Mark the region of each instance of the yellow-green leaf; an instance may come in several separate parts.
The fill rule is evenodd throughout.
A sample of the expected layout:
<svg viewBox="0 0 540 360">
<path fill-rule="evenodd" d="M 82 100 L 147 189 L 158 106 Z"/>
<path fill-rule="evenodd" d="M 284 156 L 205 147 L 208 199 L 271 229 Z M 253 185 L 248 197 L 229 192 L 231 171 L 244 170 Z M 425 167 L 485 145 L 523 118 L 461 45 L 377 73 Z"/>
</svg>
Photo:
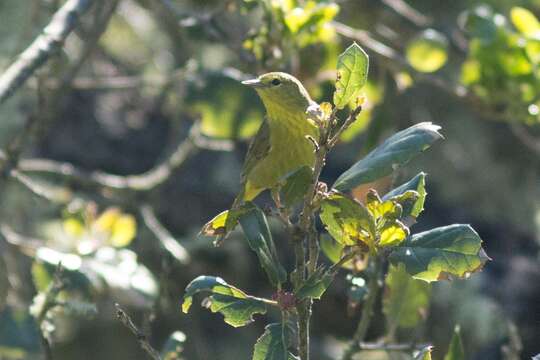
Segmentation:
<svg viewBox="0 0 540 360">
<path fill-rule="evenodd" d="M 384 224 L 384 225 L 380 230 L 378 246 L 383 247 L 391 246 L 395 246 L 399 244 L 405 240 L 409 234 L 409 231 L 408 227 L 398 220 L 396 219 L 392 221 Z"/>
<path fill-rule="evenodd" d="M 460 328 L 457 324 L 454 329 L 453 335 L 450 343 L 448 351 L 445 356 L 443 360 L 464 360 L 466 359 L 462 342 L 460 332 Z"/>
<path fill-rule="evenodd" d="M 286 324 L 275 323 L 267 325 L 263 334 L 257 341 L 254 347 L 254 352 L 251 360 L 297 360 L 298 358 L 289 352 L 287 348 L 291 345 L 292 335 L 292 329 Z"/>
<path fill-rule="evenodd" d="M 432 346 L 428 346 L 422 349 L 415 355 L 414 360 L 432 360 L 431 354 L 432 350 Z"/>
<path fill-rule="evenodd" d="M 110 244 L 115 247 L 124 247 L 130 244 L 135 237 L 137 232 L 137 226 L 135 218 L 131 215 L 123 214 L 115 221 L 111 232 L 111 236 L 109 240 Z"/>
<path fill-rule="evenodd" d="M 427 29 L 411 40 L 407 46 L 406 55 L 408 61 L 415 70 L 428 73 L 437 71 L 446 63 L 448 56 L 448 42 L 445 36 L 438 32 L 432 29 Z"/>
<path fill-rule="evenodd" d="M 369 66 L 369 60 L 368 56 L 362 48 L 358 44 L 353 43 L 338 57 L 336 89 L 333 98 L 334 104 L 338 109 L 342 109 L 349 104 L 350 101 L 358 96 L 360 89 L 366 84 Z"/>
<path fill-rule="evenodd" d="M 531 36 L 536 34 L 540 32 L 540 23 L 534 14 L 530 11 L 524 8 L 515 6 L 511 9 L 510 14 L 511 21 L 518 31 L 527 36 Z"/>
</svg>

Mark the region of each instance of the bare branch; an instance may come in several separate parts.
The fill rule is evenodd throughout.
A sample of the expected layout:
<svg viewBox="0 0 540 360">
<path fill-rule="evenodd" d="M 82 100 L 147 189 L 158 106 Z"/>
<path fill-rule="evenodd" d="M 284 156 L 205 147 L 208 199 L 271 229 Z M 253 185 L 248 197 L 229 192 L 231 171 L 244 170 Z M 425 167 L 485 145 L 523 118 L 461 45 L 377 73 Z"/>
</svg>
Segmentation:
<svg viewBox="0 0 540 360">
<path fill-rule="evenodd" d="M 424 27 L 428 26 L 432 23 L 432 19 L 418 11 L 402 0 L 382 0 L 382 2 L 393 10 L 399 15 L 410 21 L 415 25 L 419 27 Z"/>
<path fill-rule="evenodd" d="M 124 326 L 128 328 L 136 337 L 141 347 L 152 359 L 157 360 L 161 360 L 161 357 L 158 351 L 153 348 L 149 343 L 146 335 L 138 329 L 129 316 L 120 306 L 119 304 L 115 304 L 116 309 L 117 313 L 116 313 L 118 320 L 120 320 Z"/>
<path fill-rule="evenodd" d="M 61 48 L 69 34 L 73 31 L 77 24 L 79 17 L 87 11 L 94 1 L 92 0 L 68 0 L 54 15 L 50 23 L 44 29 L 42 33 L 34 41 L 0 77 L 0 104 L 14 94 L 17 89 L 21 87 L 32 74 L 48 60 L 51 55 Z"/>
</svg>

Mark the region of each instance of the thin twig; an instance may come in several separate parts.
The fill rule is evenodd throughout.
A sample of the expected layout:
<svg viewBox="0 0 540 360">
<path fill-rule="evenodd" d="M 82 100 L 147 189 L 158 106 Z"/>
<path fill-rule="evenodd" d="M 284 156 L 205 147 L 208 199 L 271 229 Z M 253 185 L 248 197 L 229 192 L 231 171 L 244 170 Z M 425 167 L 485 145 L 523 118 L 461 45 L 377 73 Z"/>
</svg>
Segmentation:
<svg viewBox="0 0 540 360">
<path fill-rule="evenodd" d="M 115 304 L 117 317 L 122 323 L 126 327 L 134 334 L 140 346 L 152 359 L 157 360 L 161 360 L 161 357 L 158 351 L 153 348 L 148 341 L 147 336 L 137 328 L 137 327 L 126 312 L 121 308 L 119 304 Z"/>
<path fill-rule="evenodd" d="M 397 344 L 381 343 L 368 343 L 361 342 L 359 345 L 359 351 L 385 351 L 389 352 L 396 351 L 412 351 L 424 349 L 426 347 L 432 344 L 416 344 L 412 343 L 408 344 L 402 343 Z"/>
<path fill-rule="evenodd" d="M 50 57 L 63 46 L 64 41 L 77 25 L 79 17 L 89 9 L 94 0 L 68 0 L 54 15 L 51 21 L 44 29 L 42 33 L 34 41 L 0 77 L 0 104 L 14 94 L 38 68 L 45 64 Z"/>
<path fill-rule="evenodd" d="M 382 2 L 393 10 L 399 15 L 410 21 L 415 25 L 419 27 L 425 27 L 430 25 L 433 20 L 429 17 L 423 14 L 409 5 L 409 4 L 402 0 L 382 0 Z"/>
</svg>

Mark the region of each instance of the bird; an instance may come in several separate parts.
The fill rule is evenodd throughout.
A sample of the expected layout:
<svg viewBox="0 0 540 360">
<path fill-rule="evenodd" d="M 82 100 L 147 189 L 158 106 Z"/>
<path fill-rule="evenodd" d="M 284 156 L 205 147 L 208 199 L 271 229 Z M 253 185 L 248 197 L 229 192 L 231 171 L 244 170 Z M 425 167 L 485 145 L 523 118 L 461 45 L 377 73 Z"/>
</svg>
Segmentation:
<svg viewBox="0 0 540 360">
<path fill-rule="evenodd" d="M 266 190 L 275 191 L 279 186 L 281 180 L 287 175 L 304 166 L 313 168 L 316 158 L 313 140 L 318 141 L 319 131 L 316 121 L 313 120 L 314 116 L 321 113 L 319 105 L 313 101 L 305 88 L 299 80 L 292 75 L 282 72 L 269 72 L 254 79 L 242 81 L 243 84 L 253 88 L 261 99 L 266 111 L 266 116 L 248 148 L 241 173 L 241 189 L 234 201 L 231 210 L 222 212 L 204 226 L 201 233 L 210 236 L 219 236 L 215 243 L 219 244 L 222 240 L 236 224 L 237 216 L 229 216 L 232 210 L 240 208 L 244 203 L 252 201 L 262 192 Z"/>
<path fill-rule="evenodd" d="M 284 176 L 303 166 L 313 167 L 315 160 L 315 148 L 313 143 L 309 138 L 318 139 L 318 128 L 310 116 L 310 112 L 318 108 L 318 104 L 313 101 L 300 81 L 290 74 L 279 72 L 270 72 L 251 80 L 242 81 L 243 84 L 254 88 L 262 101 L 266 111 L 266 116 L 248 149 L 241 173 L 241 190 L 236 199 L 233 206 L 246 201 L 251 201 L 266 189 L 274 190 Z"/>
</svg>

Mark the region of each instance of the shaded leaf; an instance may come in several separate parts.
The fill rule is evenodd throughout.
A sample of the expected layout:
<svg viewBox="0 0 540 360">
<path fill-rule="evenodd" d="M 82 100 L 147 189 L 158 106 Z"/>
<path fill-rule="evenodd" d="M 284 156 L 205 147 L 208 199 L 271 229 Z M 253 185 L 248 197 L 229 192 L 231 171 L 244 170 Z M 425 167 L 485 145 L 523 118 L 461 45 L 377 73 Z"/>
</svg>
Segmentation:
<svg viewBox="0 0 540 360">
<path fill-rule="evenodd" d="M 279 323 L 275 323 L 267 325 L 263 334 L 257 341 L 255 345 L 252 360 L 297 360 L 298 358 L 289 352 L 288 348 L 290 345 L 292 334 L 290 327 Z"/>
<path fill-rule="evenodd" d="M 445 356 L 444 360 L 466 360 L 460 333 L 460 326 L 455 326 L 452 338 L 449 347 L 448 351 Z"/>
<path fill-rule="evenodd" d="M 419 353 L 415 355 L 414 360 L 430 360 L 432 359 L 431 354 L 432 350 L 432 346 L 428 346 L 417 352 Z"/>
<path fill-rule="evenodd" d="M 228 324 L 234 327 L 244 326 L 252 322 L 254 314 L 263 314 L 267 311 L 265 303 L 260 299 L 248 295 L 239 289 L 226 283 L 224 280 L 218 277 L 206 276 L 199 276 L 189 283 L 185 291 L 182 307 L 182 312 L 187 313 L 191 306 L 194 295 L 200 292 L 210 292 L 211 294 L 206 302 L 207 307 L 213 312 L 220 312 L 224 317 L 224 321 Z"/>
<path fill-rule="evenodd" d="M 334 104 L 338 109 L 342 109 L 349 104 L 351 100 L 356 98 L 361 88 L 366 84 L 369 66 L 369 60 L 368 56 L 362 48 L 358 44 L 353 43 L 338 57 L 336 89 L 333 98 Z"/>
<path fill-rule="evenodd" d="M 432 29 L 427 29 L 415 37 L 408 43 L 406 51 L 406 57 L 410 65 L 417 71 L 428 73 L 437 71 L 446 63 L 448 56 L 448 41 L 444 35 Z"/>
<path fill-rule="evenodd" d="M 239 221 L 244 233 L 250 247 L 258 256 L 260 264 L 264 269 L 271 283 L 275 286 L 286 281 L 287 277 L 287 273 L 280 263 L 277 254 L 275 247 L 265 214 L 255 205 L 251 203 L 246 205 L 251 207 L 246 209 L 244 213 L 240 216 Z"/>
<path fill-rule="evenodd" d="M 427 193 L 425 189 L 425 180 L 426 174 L 422 172 L 407 182 L 397 187 L 386 194 L 382 198 L 383 201 L 392 199 L 398 202 L 402 206 L 403 212 L 402 217 L 412 216 L 414 218 L 418 217 L 423 210 L 425 200 Z M 417 196 L 406 195 L 412 191 L 416 192 Z"/>
<path fill-rule="evenodd" d="M 398 264 L 398 266 L 390 266 L 388 274 L 385 280 L 385 289 L 383 301 L 383 311 L 391 330 L 398 327 L 407 328 L 415 327 L 421 319 L 425 317 L 426 310 L 429 304 L 430 294 L 430 284 L 423 281 L 414 279 L 406 272 L 403 264 Z"/>
<path fill-rule="evenodd" d="M 290 207 L 302 200 L 312 180 L 313 172 L 309 166 L 303 166 L 284 176 L 279 182 L 283 184 L 280 189 L 280 198 L 284 206 Z"/>
<path fill-rule="evenodd" d="M 372 151 L 364 158 L 358 162 L 340 176 L 335 183 L 333 187 L 340 191 L 347 191 L 361 184 L 368 183 L 390 174 L 399 166 L 404 164 L 423 151 L 430 147 L 432 143 L 444 137 L 437 131 L 441 128 L 429 122 L 423 122 L 408 128 L 393 135 Z"/>
<path fill-rule="evenodd" d="M 402 244 L 393 250 L 389 257 L 390 261 L 394 264 L 403 263 L 407 272 L 415 278 L 429 282 L 448 279 L 450 275 L 462 278 L 467 277 L 472 273 L 479 271 L 489 258 L 481 246 L 481 240 L 477 233 L 468 225 L 456 224 L 448 226 L 441 227 L 413 235 L 405 240 Z"/>
<path fill-rule="evenodd" d="M 373 246 L 375 227 L 374 219 L 364 206 L 358 202 L 339 193 L 332 193 L 322 200 L 321 207 L 320 218 L 331 236 L 339 243 L 346 246 L 356 245 L 360 242 L 369 247 Z"/>
<path fill-rule="evenodd" d="M 308 298 L 320 299 L 320 298 L 324 293 L 333 280 L 335 274 L 327 272 L 324 268 L 319 268 L 310 276 L 305 281 L 301 286 L 296 292 L 296 297 L 300 300 Z"/>
</svg>

